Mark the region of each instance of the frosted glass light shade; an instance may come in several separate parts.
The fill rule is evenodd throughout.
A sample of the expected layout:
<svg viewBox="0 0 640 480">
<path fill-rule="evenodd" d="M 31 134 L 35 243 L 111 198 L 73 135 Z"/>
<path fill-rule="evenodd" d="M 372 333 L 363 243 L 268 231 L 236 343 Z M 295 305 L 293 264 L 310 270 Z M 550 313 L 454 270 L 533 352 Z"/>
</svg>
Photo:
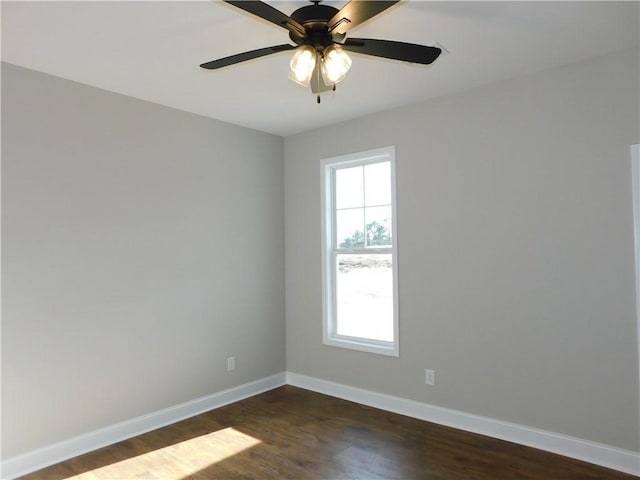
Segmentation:
<svg viewBox="0 0 640 480">
<path fill-rule="evenodd" d="M 300 85 L 308 86 L 312 75 L 316 65 L 317 54 L 314 48 L 308 45 L 297 48 L 290 62 L 290 67 L 289 78 Z"/>
<path fill-rule="evenodd" d="M 321 70 L 325 83 L 329 85 L 338 83 L 345 78 L 352 64 L 351 58 L 337 45 L 332 45 L 324 49 L 321 66 Z"/>
</svg>

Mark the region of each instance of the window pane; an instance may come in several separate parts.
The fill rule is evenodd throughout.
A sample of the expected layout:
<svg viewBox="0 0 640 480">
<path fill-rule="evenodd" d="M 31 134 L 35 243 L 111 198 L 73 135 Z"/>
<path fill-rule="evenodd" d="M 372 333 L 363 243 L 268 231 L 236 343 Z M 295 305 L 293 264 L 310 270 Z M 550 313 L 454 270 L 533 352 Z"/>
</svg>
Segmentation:
<svg viewBox="0 0 640 480">
<path fill-rule="evenodd" d="M 354 255 L 350 254 L 338 254 L 336 258 L 337 334 L 383 341 L 393 342 L 393 291 L 392 258 L 391 254 Z"/>
<path fill-rule="evenodd" d="M 387 246 L 391 246 L 392 242 L 392 233 L 391 210 L 391 206 L 385 206 L 383 207 L 378 207 L 366 208 L 365 219 L 366 226 L 367 246 L 372 247 Z"/>
<path fill-rule="evenodd" d="M 390 162 L 382 162 L 366 165 L 364 173 L 365 179 L 365 205 L 387 205 L 391 204 L 391 189 L 390 166 Z"/>
<path fill-rule="evenodd" d="M 335 170 L 336 182 L 336 209 L 347 208 L 360 207 L 364 206 L 363 168 L 362 166 L 340 169 Z"/>
<path fill-rule="evenodd" d="M 364 233 L 364 209 L 360 208 L 352 209 L 342 210 L 336 211 L 336 242 L 339 248 L 362 248 L 365 246 Z"/>
</svg>

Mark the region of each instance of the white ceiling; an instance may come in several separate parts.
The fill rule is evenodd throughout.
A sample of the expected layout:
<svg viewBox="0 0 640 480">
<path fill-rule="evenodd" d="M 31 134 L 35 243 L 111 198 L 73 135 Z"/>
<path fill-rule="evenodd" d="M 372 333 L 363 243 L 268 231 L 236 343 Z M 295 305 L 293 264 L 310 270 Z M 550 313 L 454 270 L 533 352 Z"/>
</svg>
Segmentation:
<svg viewBox="0 0 640 480">
<path fill-rule="evenodd" d="M 212 72 L 199 68 L 199 63 L 258 48 L 288 42 L 287 31 L 220 1 L 64 2 L 2 1 L 2 57 L 4 61 L 115 92 L 283 136 L 399 106 L 554 67 L 638 45 L 640 16 L 638 2 L 457 2 L 404 1 L 350 32 L 353 37 L 388 39 L 423 44 L 438 42 L 449 51 L 428 67 L 352 54 L 353 66 L 347 78 L 318 105 L 310 91 L 287 80 L 290 53 L 281 53 Z M 288 14 L 309 2 L 270 0 L 270 4 Z M 339 9 L 345 2 L 328 1 Z"/>
</svg>

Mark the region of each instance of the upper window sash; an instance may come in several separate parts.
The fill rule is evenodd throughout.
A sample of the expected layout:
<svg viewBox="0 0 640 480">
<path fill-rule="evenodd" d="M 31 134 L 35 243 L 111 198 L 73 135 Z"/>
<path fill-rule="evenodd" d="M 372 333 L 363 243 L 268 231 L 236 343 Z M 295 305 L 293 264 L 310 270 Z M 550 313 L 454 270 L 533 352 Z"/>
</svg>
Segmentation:
<svg viewBox="0 0 640 480">
<path fill-rule="evenodd" d="M 370 253 L 379 250 L 392 248 L 394 235 L 393 228 L 393 171 L 392 156 L 386 154 L 335 163 L 330 166 L 330 203 L 324 207 L 330 209 L 331 219 L 331 248 L 343 251 L 350 250 L 365 250 Z"/>
</svg>

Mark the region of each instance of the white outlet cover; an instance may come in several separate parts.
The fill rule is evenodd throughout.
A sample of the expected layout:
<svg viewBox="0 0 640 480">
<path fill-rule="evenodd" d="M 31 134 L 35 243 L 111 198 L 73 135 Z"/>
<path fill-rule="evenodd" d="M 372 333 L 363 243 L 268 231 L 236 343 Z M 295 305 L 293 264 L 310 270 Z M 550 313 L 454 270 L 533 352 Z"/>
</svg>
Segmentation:
<svg viewBox="0 0 640 480">
<path fill-rule="evenodd" d="M 426 369 L 425 372 L 425 383 L 428 385 L 435 385 L 435 371 L 430 369 Z"/>
</svg>

